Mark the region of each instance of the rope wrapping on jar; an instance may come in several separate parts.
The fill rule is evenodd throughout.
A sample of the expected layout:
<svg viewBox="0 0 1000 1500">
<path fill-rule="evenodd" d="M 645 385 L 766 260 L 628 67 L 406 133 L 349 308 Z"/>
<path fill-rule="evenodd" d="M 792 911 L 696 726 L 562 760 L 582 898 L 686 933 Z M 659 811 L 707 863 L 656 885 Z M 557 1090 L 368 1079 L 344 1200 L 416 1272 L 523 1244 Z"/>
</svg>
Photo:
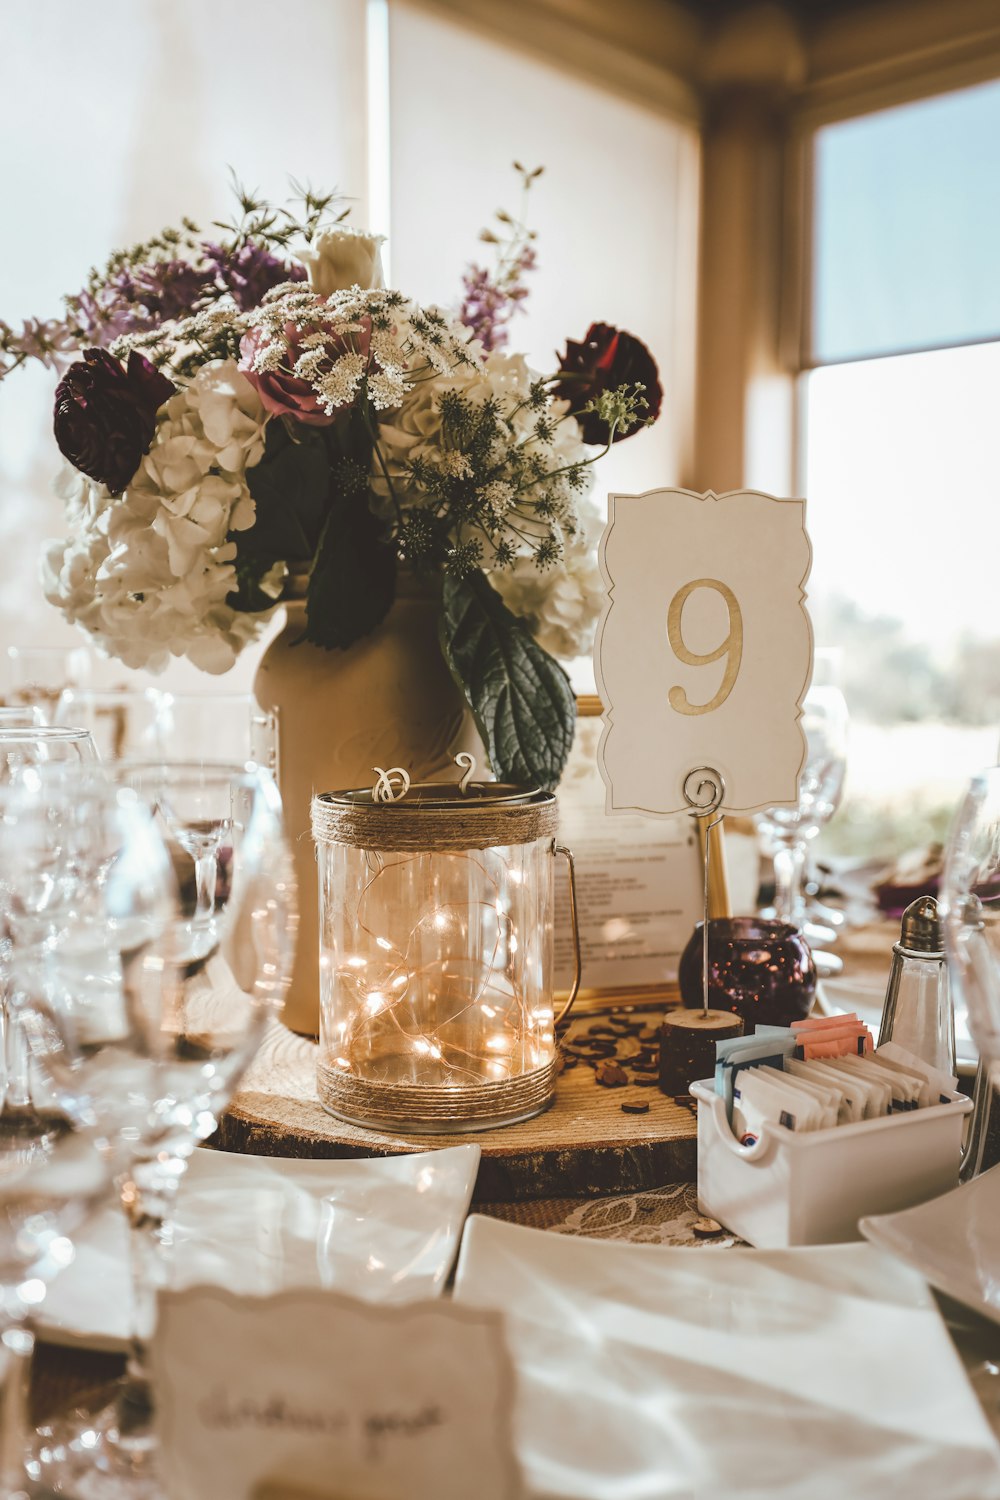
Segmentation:
<svg viewBox="0 0 1000 1500">
<path fill-rule="evenodd" d="M 558 808 L 554 794 L 542 792 L 530 792 L 486 782 L 463 794 L 458 786 L 449 784 L 423 784 L 412 786 L 399 801 L 375 802 L 368 790 L 316 794 L 312 802 L 312 833 L 317 845 L 337 844 L 388 852 L 451 852 L 528 844 L 543 838 L 555 839 L 558 829 Z"/>
</svg>

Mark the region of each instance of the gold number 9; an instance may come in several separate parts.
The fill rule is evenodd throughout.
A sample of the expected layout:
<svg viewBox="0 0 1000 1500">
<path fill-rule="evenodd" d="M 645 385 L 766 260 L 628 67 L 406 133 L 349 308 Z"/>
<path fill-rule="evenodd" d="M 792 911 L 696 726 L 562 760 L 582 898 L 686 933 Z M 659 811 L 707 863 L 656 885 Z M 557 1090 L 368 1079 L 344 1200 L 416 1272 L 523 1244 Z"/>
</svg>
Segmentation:
<svg viewBox="0 0 1000 1500">
<path fill-rule="evenodd" d="M 700 705 L 690 703 L 685 690 L 679 686 L 673 686 L 668 693 L 669 704 L 679 713 L 697 715 L 712 712 L 724 703 L 734 687 L 741 666 L 743 643 L 743 625 L 741 609 L 734 593 L 727 585 L 715 579 L 701 578 L 687 583 L 675 594 L 669 606 L 667 618 L 668 639 L 675 656 L 683 663 L 690 666 L 706 666 L 727 656 L 727 663 L 719 689 L 709 701 Z M 729 613 L 729 630 L 724 640 L 711 652 L 704 654 L 693 653 L 684 642 L 682 632 L 682 614 L 685 603 L 692 592 L 700 588 L 714 589 L 724 599 Z"/>
</svg>

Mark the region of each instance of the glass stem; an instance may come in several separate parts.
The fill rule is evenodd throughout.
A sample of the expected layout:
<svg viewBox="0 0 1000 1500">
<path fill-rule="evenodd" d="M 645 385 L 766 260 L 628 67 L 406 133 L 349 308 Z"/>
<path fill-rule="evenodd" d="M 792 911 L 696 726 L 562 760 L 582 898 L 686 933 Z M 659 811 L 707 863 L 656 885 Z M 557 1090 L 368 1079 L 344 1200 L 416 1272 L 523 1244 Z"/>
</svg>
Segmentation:
<svg viewBox="0 0 1000 1500">
<path fill-rule="evenodd" d="M 800 927 L 804 916 L 804 898 L 802 888 L 807 848 L 805 842 L 797 841 L 779 843 L 774 851 L 773 858 L 775 881 L 775 894 L 774 898 L 775 914 L 778 920 Z"/>
<path fill-rule="evenodd" d="M 213 846 L 210 850 L 201 852 L 195 859 L 196 909 L 195 918 L 196 922 L 205 922 L 213 916 L 215 908 L 217 876 L 217 849 Z"/>
<path fill-rule="evenodd" d="M 29 1428 L 29 1398 L 31 1362 L 35 1339 L 25 1320 L 23 1307 L 0 1304 L 0 1315 L 3 1319 L 0 1346 L 5 1367 L 2 1373 L 2 1392 L 0 1396 L 0 1493 L 8 1500 L 27 1500 L 27 1482 L 24 1467 L 24 1460 Z"/>
<path fill-rule="evenodd" d="M 9 1004 L 4 1007 L 4 1044 L 5 1098 L 6 1106 L 11 1109 L 24 1110 L 31 1107 L 31 1099 L 28 1046 L 24 1031 L 16 1012 Z"/>
<path fill-rule="evenodd" d="M 173 1212 L 182 1170 L 166 1170 L 156 1161 L 136 1162 L 120 1185 L 121 1199 L 129 1228 L 129 1247 L 132 1299 L 132 1318 L 129 1355 L 118 1403 L 119 1443 L 135 1448 L 153 1447 L 153 1403 L 148 1358 L 149 1344 L 156 1325 L 158 1291 L 168 1284 Z"/>
</svg>

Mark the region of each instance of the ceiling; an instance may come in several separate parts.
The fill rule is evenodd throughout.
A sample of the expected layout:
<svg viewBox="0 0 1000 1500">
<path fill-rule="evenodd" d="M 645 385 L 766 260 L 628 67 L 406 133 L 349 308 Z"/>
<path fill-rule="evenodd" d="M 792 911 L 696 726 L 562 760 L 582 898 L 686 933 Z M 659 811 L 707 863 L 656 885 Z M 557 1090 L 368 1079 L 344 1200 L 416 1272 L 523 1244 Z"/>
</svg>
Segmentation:
<svg viewBox="0 0 1000 1500">
<path fill-rule="evenodd" d="M 851 11 L 858 11 L 870 6 L 872 0 L 777 0 L 779 7 L 802 19 L 808 19 Z M 760 6 L 760 0 L 678 0 L 684 9 L 708 21 Z"/>
</svg>

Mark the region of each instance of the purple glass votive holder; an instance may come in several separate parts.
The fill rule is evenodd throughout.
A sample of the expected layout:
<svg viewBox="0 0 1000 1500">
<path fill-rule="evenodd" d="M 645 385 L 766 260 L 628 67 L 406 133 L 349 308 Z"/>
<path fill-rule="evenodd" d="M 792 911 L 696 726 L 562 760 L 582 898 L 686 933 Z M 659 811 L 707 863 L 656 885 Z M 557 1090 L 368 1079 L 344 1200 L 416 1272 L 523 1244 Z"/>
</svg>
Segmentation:
<svg viewBox="0 0 1000 1500">
<path fill-rule="evenodd" d="M 786 923 L 743 917 L 709 919 L 709 1008 L 730 1011 L 743 1019 L 746 1035 L 752 1034 L 758 1025 L 787 1026 L 809 1014 L 816 991 L 816 971 L 810 950 L 796 927 Z M 679 984 L 683 1004 L 691 1009 L 703 1006 L 702 958 L 703 954 L 702 923 L 698 923 L 680 959 Z"/>
</svg>

